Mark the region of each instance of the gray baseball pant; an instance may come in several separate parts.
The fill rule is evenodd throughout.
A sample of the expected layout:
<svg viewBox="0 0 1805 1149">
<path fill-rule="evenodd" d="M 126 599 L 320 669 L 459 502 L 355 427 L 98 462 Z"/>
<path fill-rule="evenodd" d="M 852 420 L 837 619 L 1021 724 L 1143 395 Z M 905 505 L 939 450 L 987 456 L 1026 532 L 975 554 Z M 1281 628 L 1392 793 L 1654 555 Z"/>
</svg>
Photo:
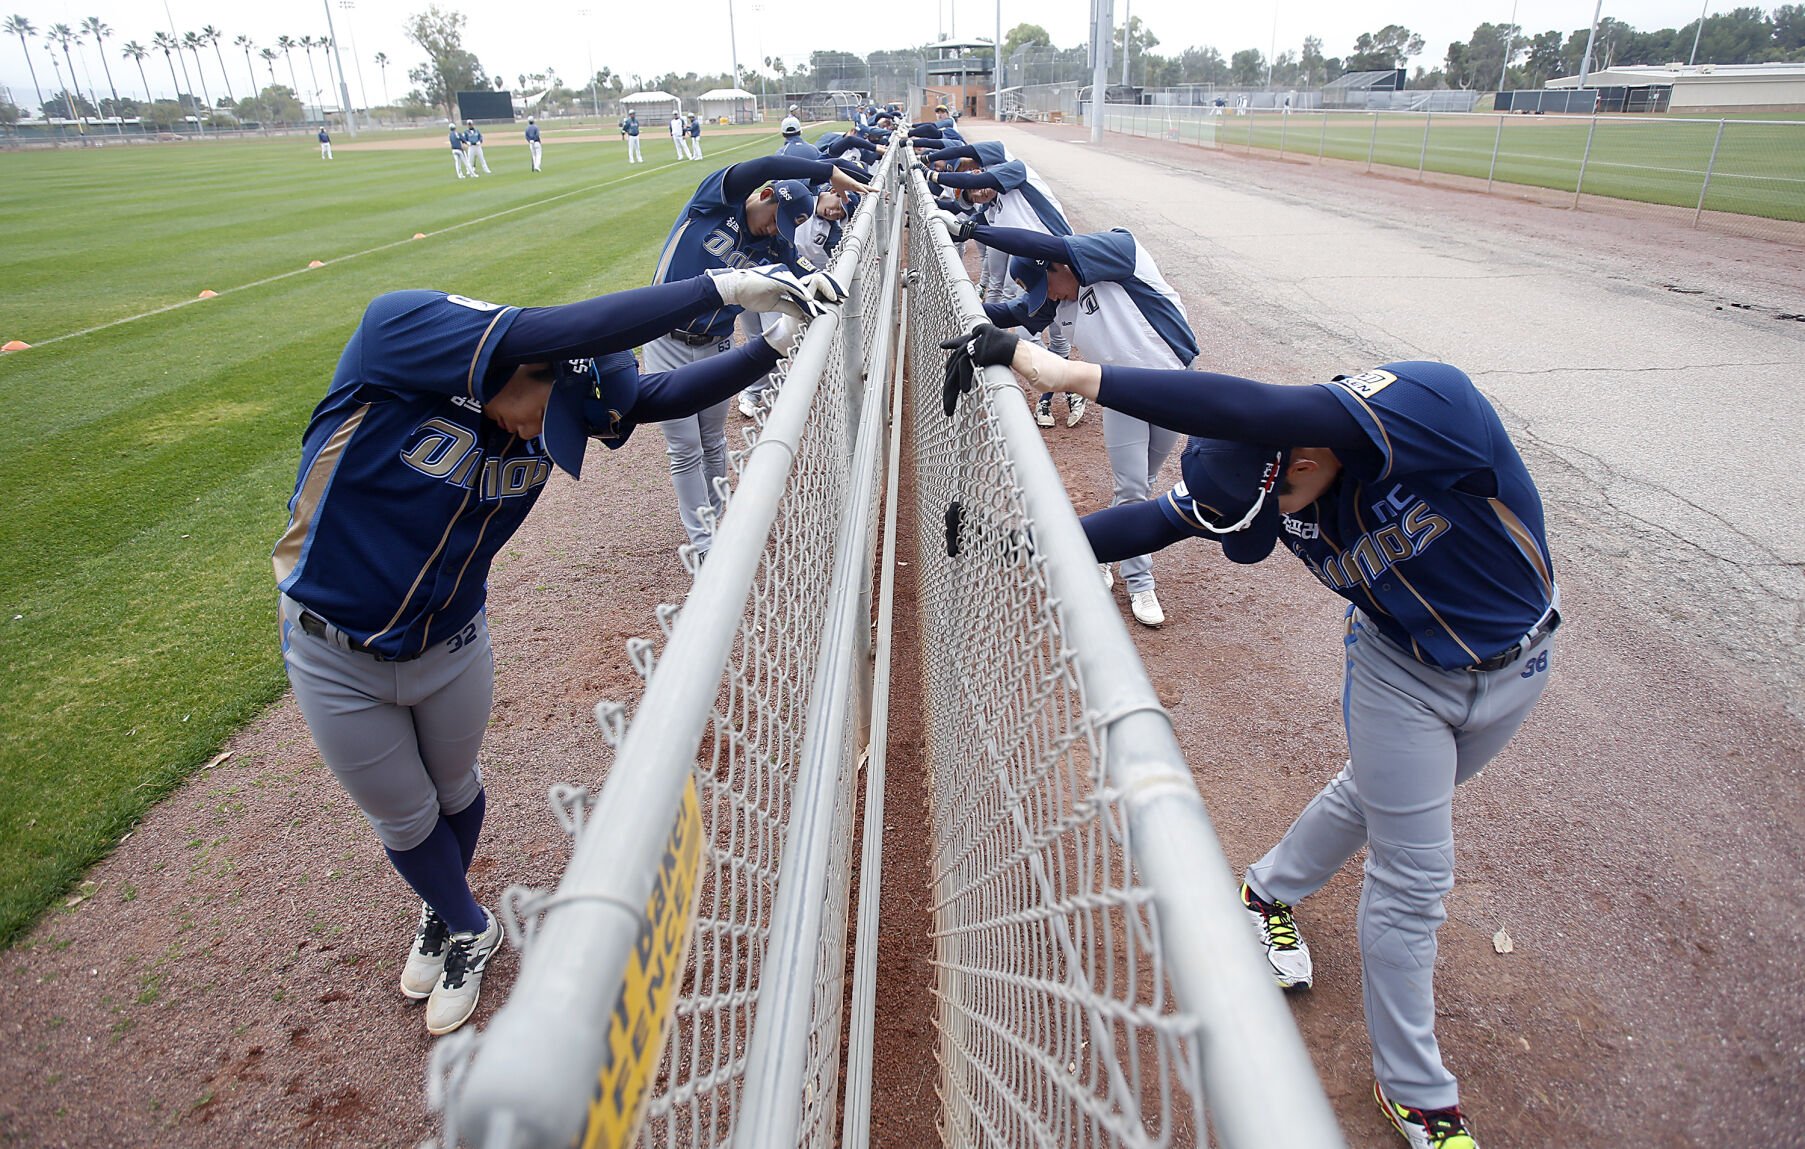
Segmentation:
<svg viewBox="0 0 1805 1149">
<path fill-rule="evenodd" d="M 1437 948 L 1435 933 L 1446 918 L 1443 899 L 1453 886 L 1452 804 L 1455 786 L 1475 776 L 1504 747 L 1538 701 L 1551 673 L 1554 635 L 1546 635 L 1512 665 L 1491 672 L 1445 671 L 1415 660 L 1350 608 L 1343 713 L 1350 753 L 1345 767 L 1313 798 L 1278 844 L 1248 870 L 1245 877 L 1257 896 L 1294 905 L 1321 887 L 1363 846 L 1368 847 L 1358 918 L 1365 1010 L 1376 1080 L 1394 1102 L 1433 1110 L 1458 1104 L 1458 1084 L 1443 1064 L 1434 1032 L 1433 971 Z"/>
<path fill-rule="evenodd" d="M 706 409 L 698 415 L 658 424 L 665 437 L 669 464 L 684 529 L 698 552 L 705 553 L 712 546 L 712 531 L 706 526 L 698 509 L 706 505 L 718 515 L 725 509 L 715 493 L 713 479 L 727 476 L 726 422 L 732 402 L 730 398 Z M 669 371 L 731 350 L 731 336 L 700 346 L 692 346 L 666 334 L 644 345 L 646 371 Z"/>
<path fill-rule="evenodd" d="M 297 702 L 326 765 L 358 805 L 385 846 L 400 853 L 423 843 L 443 814 L 456 814 L 470 806 L 482 789 L 478 757 L 493 701 L 493 662 L 485 611 L 480 611 L 458 633 L 413 661 L 385 661 L 347 647 L 344 634 L 329 626 L 325 638 L 309 634 L 299 626 L 303 605 L 284 594 L 280 596 L 280 629 L 284 662 Z"/>
<path fill-rule="evenodd" d="M 1114 485 L 1111 507 L 1149 499 L 1153 482 L 1181 437 L 1177 432 L 1151 425 L 1147 421 L 1107 408 L 1103 415 L 1103 429 Z M 1155 589 L 1152 555 L 1141 555 L 1121 561 L 1120 570 L 1129 594 Z"/>
<path fill-rule="evenodd" d="M 748 341 L 760 338 L 769 318 L 766 314 L 743 310 L 737 321 L 740 330 Z M 771 385 L 771 375 L 767 373 L 743 389 L 744 394 L 756 400 Z"/>
</svg>

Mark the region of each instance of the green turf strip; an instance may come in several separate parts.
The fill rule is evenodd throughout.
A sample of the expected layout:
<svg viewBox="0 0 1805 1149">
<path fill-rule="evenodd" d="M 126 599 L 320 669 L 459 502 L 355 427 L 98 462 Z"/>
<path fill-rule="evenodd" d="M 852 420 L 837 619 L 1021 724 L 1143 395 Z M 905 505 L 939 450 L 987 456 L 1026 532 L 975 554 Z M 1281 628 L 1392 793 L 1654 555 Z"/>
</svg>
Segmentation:
<svg viewBox="0 0 1805 1149">
<path fill-rule="evenodd" d="M 614 141 L 546 146 L 546 172 L 528 173 L 525 149 L 487 148 L 494 176 L 455 180 L 446 149 L 364 152 L 341 146 L 327 163 L 310 142 L 246 140 L 0 155 L 1 339 L 47 340 L 124 319 L 129 321 L 1 357 L 0 487 L 8 492 L 0 536 L 0 874 L 0 944 L 9 944 L 118 840 L 151 803 L 179 783 L 283 689 L 269 551 L 284 524 L 304 426 L 369 298 L 388 290 L 426 286 L 525 305 L 563 302 L 646 283 L 677 210 L 708 170 L 774 150 L 775 137 L 717 137 L 707 162 L 629 165 Z M 190 299 L 205 286 L 221 297 L 132 320 L 133 316 Z M 259 286 L 240 286 L 302 268 L 314 257 L 329 265 Z"/>
</svg>

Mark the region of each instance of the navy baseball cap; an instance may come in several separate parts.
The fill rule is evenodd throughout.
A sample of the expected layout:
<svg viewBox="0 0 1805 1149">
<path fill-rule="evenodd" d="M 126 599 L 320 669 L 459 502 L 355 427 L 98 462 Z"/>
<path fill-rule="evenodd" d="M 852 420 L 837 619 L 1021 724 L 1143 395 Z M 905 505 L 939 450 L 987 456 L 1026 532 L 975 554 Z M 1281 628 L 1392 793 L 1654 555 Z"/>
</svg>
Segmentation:
<svg viewBox="0 0 1805 1149">
<path fill-rule="evenodd" d="M 1022 287 L 1026 295 L 1029 313 L 1038 312 L 1048 300 L 1048 264 L 1044 261 L 1022 256 L 1013 256 L 1009 263 L 1009 277 Z"/>
<path fill-rule="evenodd" d="M 639 398 L 639 365 L 631 351 L 624 351 L 593 359 L 563 360 L 556 363 L 554 381 L 546 409 L 541 439 L 550 459 L 574 478 L 579 478 L 589 438 L 598 438 L 611 448 L 623 446 L 637 425 L 626 419 Z"/>
<path fill-rule="evenodd" d="M 1255 564 L 1266 558 L 1275 547 L 1281 520 L 1277 494 L 1289 457 L 1289 449 L 1193 436 L 1182 455 L 1183 497 L 1177 489 L 1162 501 L 1163 509 L 1176 510 L 1195 533 L 1217 537 L 1227 558 L 1239 564 Z"/>
<path fill-rule="evenodd" d="M 801 180 L 783 180 L 772 183 L 773 200 L 777 209 L 777 224 L 783 239 L 793 247 L 797 228 L 806 223 L 815 212 L 815 201 L 807 183 Z"/>
</svg>

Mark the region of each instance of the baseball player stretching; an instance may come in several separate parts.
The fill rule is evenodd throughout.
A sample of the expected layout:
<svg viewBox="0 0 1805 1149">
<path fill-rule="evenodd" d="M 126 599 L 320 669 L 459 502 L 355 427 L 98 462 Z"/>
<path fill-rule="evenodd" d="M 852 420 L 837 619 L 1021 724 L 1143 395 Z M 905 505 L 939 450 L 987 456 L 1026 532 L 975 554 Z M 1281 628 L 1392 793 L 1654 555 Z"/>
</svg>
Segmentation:
<svg viewBox="0 0 1805 1149">
<path fill-rule="evenodd" d="M 473 176 L 475 172 L 475 167 L 480 163 L 484 174 L 492 174 L 486 163 L 483 146 L 483 136 L 472 120 L 467 120 L 464 135 L 466 146 L 466 162 Z"/>
<path fill-rule="evenodd" d="M 1034 231 L 989 226 L 948 216 L 944 218 L 955 238 L 974 238 L 986 247 L 1013 255 L 1008 272 L 1024 293 L 1010 303 L 984 305 L 991 323 L 1036 332 L 1054 322 L 1067 326 L 1071 339 L 1091 362 L 1172 371 L 1186 370 L 1199 356 L 1199 348 L 1180 297 L 1164 280 L 1153 258 L 1128 230 L 1057 237 Z M 1143 502 L 1180 435 L 1122 410 L 1106 407 L 1103 416 L 1104 437 L 1112 473 L 1114 506 Z M 1135 620 L 1152 628 L 1166 621 L 1155 591 L 1150 554 L 1123 558 L 1121 569 Z M 1113 569 L 1107 563 L 1102 566 L 1107 584 L 1113 586 Z"/>
<path fill-rule="evenodd" d="M 1031 166 L 1011 156 L 1000 142 L 988 141 L 975 144 L 963 144 L 928 152 L 921 158 L 930 184 L 936 191 L 942 187 L 955 189 L 972 205 L 982 208 L 988 222 L 1004 227 L 1038 231 L 1057 236 L 1073 234 L 1056 196 Z M 985 302 L 1000 302 L 1010 280 L 1006 272 L 1007 254 L 991 248 L 986 257 L 997 261 L 982 278 L 989 284 Z M 1046 329 L 1047 347 L 1061 357 L 1070 353 L 1065 326 L 1055 323 Z M 1041 393 L 1036 404 L 1037 423 L 1044 428 L 1054 426 L 1051 393 Z M 1076 426 L 1083 417 L 1087 401 L 1082 395 L 1068 393 L 1067 427 Z M 979 164 L 979 170 L 939 171 L 932 164 Z"/>
<path fill-rule="evenodd" d="M 466 878 L 487 807 L 477 756 L 492 704 L 493 666 L 484 607 L 489 564 L 541 494 L 554 462 L 576 477 L 591 435 L 619 447 L 638 422 L 682 417 L 722 401 L 788 351 L 800 328 L 795 319 L 730 355 L 674 373 L 640 375 L 627 349 L 659 332 L 737 301 L 804 314 L 808 303 L 792 282 L 743 269 L 554 307 L 522 309 L 422 289 L 384 294 L 370 304 L 305 432 L 289 522 L 272 555 L 280 597 L 280 644 L 293 691 L 325 763 L 365 813 L 397 871 L 423 900 L 420 923 L 400 978 L 404 996 L 427 1000 L 425 1023 L 433 1035 L 459 1028 L 476 1008 L 484 969 L 503 939 L 499 923 L 475 900 Z"/>
<path fill-rule="evenodd" d="M 1183 453 L 1183 482 L 1157 501 L 1110 508 L 1085 517 L 1085 531 L 1099 560 L 1153 551 L 1185 538 L 1214 538 L 1234 563 L 1258 563 L 1282 540 L 1326 587 L 1348 600 L 1343 708 L 1350 757 L 1276 845 L 1246 872 L 1241 894 L 1280 986 L 1307 988 L 1314 974 L 1292 911 L 1363 847 L 1367 850 L 1358 921 L 1365 1009 L 1379 1105 L 1392 1125 L 1418 1148 L 1476 1149 L 1434 1034 L 1433 971 L 1445 897 L 1453 885 L 1452 803 L 1455 786 L 1477 775 L 1524 722 L 1548 682 L 1561 615 L 1539 493 L 1494 409 L 1459 369 L 1435 362 L 1397 362 L 1311 387 L 1275 386 L 1222 375 L 1165 372 L 1068 362 L 986 324 L 956 354 L 1008 365 L 1038 386 L 1082 390 L 1105 405 L 1196 436 Z"/>
<path fill-rule="evenodd" d="M 529 118 L 524 134 L 529 146 L 531 162 L 531 171 L 537 173 L 541 171 L 542 151 L 541 133 L 533 118 Z"/>
<path fill-rule="evenodd" d="M 635 111 L 630 111 L 620 122 L 620 132 L 627 145 L 628 160 L 630 164 L 644 162 L 640 148 L 640 126 Z"/>
<path fill-rule="evenodd" d="M 454 161 L 454 169 L 458 178 L 463 179 L 467 175 L 471 178 L 476 178 L 474 171 L 471 167 L 464 134 L 453 124 L 449 130 L 449 141 Z"/>
<path fill-rule="evenodd" d="M 830 181 L 837 190 L 872 190 L 827 161 L 772 155 L 728 166 L 705 177 L 673 225 L 654 275 L 654 284 L 684 279 L 715 269 L 781 261 L 807 276 L 818 269 L 802 263 L 795 253 L 795 233 L 814 214 L 814 200 L 805 181 Z M 727 476 L 726 420 L 731 400 L 725 397 L 719 404 L 693 416 L 661 423 L 682 523 L 691 545 L 704 556 L 712 545 L 712 530 L 701 509 L 723 510 L 713 480 Z M 663 371 L 730 351 L 733 328 L 741 307 L 729 305 L 672 326 L 644 347 L 647 367 Z"/>
</svg>

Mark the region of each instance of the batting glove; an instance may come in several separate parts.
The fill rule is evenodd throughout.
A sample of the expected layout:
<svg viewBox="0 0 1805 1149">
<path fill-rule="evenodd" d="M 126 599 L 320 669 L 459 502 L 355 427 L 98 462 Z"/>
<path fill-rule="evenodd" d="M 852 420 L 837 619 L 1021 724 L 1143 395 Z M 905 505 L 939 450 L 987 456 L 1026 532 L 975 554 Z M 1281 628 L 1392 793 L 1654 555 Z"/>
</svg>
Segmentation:
<svg viewBox="0 0 1805 1149">
<path fill-rule="evenodd" d="M 776 320 L 765 327 L 761 333 L 764 340 L 778 355 L 782 359 L 787 359 L 792 355 L 803 333 L 802 322 L 790 314 L 780 314 Z"/>
<path fill-rule="evenodd" d="M 972 217 L 959 215 L 945 210 L 935 211 L 935 217 L 946 226 L 950 238 L 955 242 L 962 242 L 974 238 L 977 222 Z"/>
<path fill-rule="evenodd" d="M 821 313 L 810 292 L 796 276 L 786 268 L 774 265 L 747 269 L 712 270 L 708 272 L 724 305 L 741 307 L 754 312 L 776 312 L 807 320 Z"/>
<path fill-rule="evenodd" d="M 974 328 L 970 335 L 956 337 L 941 342 L 938 346 L 949 352 L 943 379 L 943 409 L 948 418 L 954 415 L 960 395 L 971 391 L 978 367 L 996 365 L 1009 366 L 1019 338 L 987 322 Z"/>
<path fill-rule="evenodd" d="M 839 304 L 845 300 L 847 294 L 846 290 L 832 274 L 826 271 L 818 271 L 802 280 L 802 285 L 809 293 L 811 298 L 819 305 Z"/>
</svg>

